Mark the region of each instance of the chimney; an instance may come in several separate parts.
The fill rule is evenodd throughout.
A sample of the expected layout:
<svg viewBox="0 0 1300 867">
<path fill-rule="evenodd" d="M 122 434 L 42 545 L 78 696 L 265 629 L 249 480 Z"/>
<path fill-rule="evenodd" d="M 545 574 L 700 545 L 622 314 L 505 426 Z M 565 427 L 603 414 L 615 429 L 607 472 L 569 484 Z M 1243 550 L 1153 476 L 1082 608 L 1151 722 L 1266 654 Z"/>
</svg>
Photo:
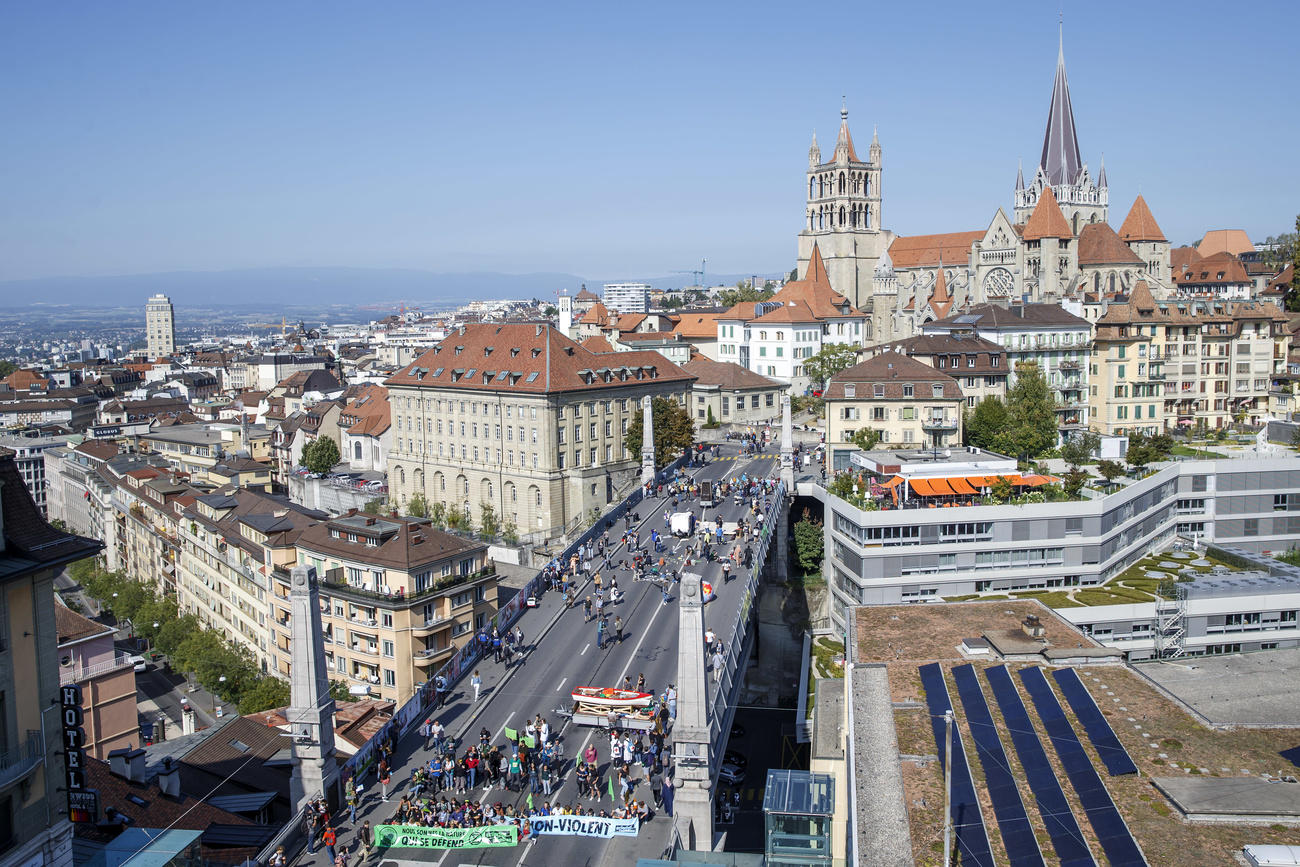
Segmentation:
<svg viewBox="0 0 1300 867">
<path fill-rule="evenodd" d="M 159 773 L 158 780 L 159 787 L 164 795 L 172 798 L 181 799 L 179 767 L 169 755 L 163 759 L 163 766 Z"/>
<path fill-rule="evenodd" d="M 142 749 L 120 748 L 109 753 L 110 769 L 113 774 L 134 783 L 144 784 L 146 769 L 146 752 Z"/>
</svg>

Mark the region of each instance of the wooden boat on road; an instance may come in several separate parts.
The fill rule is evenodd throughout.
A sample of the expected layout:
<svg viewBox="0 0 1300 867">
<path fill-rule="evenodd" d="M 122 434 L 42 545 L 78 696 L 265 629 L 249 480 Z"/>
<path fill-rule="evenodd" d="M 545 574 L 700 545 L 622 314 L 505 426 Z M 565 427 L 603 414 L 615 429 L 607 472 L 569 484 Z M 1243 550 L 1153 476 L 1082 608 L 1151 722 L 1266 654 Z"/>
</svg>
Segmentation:
<svg viewBox="0 0 1300 867">
<path fill-rule="evenodd" d="M 650 693 L 604 687 L 577 687 L 572 690 L 571 695 L 574 701 L 582 704 L 621 708 L 628 707 L 647 707 L 655 697 Z"/>
</svg>

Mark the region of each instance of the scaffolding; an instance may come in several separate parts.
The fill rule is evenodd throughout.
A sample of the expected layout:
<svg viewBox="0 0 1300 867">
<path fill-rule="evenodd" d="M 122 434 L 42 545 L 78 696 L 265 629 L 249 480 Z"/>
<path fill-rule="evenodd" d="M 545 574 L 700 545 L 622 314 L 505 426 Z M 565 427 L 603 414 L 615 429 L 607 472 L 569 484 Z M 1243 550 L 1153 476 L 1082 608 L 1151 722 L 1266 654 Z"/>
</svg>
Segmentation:
<svg viewBox="0 0 1300 867">
<path fill-rule="evenodd" d="M 1186 630 L 1187 583 L 1168 579 L 1161 581 L 1157 591 L 1156 611 L 1157 617 L 1156 650 L 1158 659 L 1176 659 L 1184 655 L 1184 642 Z"/>
</svg>

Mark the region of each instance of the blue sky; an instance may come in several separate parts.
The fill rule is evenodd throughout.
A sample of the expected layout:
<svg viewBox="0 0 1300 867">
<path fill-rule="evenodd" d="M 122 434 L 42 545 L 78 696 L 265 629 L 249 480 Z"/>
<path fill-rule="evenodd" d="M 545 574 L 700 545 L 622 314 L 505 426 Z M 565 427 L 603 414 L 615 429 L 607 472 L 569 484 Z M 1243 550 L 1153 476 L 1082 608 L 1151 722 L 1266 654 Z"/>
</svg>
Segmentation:
<svg viewBox="0 0 1300 867">
<path fill-rule="evenodd" d="M 829 154 L 844 94 L 856 143 L 863 154 L 876 124 L 884 149 L 884 224 L 902 235 L 985 228 L 998 205 L 1009 210 L 1018 157 L 1030 172 L 1038 158 L 1057 50 L 1056 2 L 862 4 L 678 3 L 187 3 L 126 1 L 0 4 L 0 103 L 5 129 L 0 169 L 0 279 L 292 265 L 337 265 L 521 272 L 551 270 L 608 278 L 658 275 L 708 262 L 710 272 L 765 272 L 791 268 L 802 216 L 806 154 L 813 128 Z M 1140 191 L 1174 243 L 1194 241 L 1208 228 L 1242 227 L 1255 239 L 1292 228 L 1300 200 L 1295 163 L 1294 46 L 1300 3 L 1129 3 L 1066 4 L 1065 51 L 1081 148 L 1094 174 L 1104 151 L 1116 227 Z"/>
</svg>

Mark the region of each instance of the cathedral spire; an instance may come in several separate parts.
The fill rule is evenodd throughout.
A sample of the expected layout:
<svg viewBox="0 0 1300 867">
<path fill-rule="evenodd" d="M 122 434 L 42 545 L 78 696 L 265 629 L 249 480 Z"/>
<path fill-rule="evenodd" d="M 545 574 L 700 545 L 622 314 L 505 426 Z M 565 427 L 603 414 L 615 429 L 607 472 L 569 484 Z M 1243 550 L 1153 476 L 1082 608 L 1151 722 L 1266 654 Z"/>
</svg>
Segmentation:
<svg viewBox="0 0 1300 867">
<path fill-rule="evenodd" d="M 1104 159 L 1104 152 L 1101 158 L 1101 164 L 1097 184 L 1099 188 L 1107 188 L 1108 185 L 1107 180 Z"/>
<path fill-rule="evenodd" d="M 835 153 L 835 160 L 840 161 L 845 160 L 853 162 L 858 162 L 847 121 L 847 107 L 845 101 L 842 105 L 841 114 L 841 124 L 838 135 Z"/>
<path fill-rule="evenodd" d="M 1062 29 L 1059 39 L 1058 48 L 1058 59 L 1040 165 L 1047 175 L 1048 183 L 1054 186 L 1074 182 L 1079 174 L 1082 163 L 1080 156 L 1064 61 Z"/>
<path fill-rule="evenodd" d="M 1018 160 L 1018 166 L 1017 179 L 1015 189 L 1018 193 L 1025 189 L 1023 173 L 1023 165 L 1021 160 Z"/>
</svg>

